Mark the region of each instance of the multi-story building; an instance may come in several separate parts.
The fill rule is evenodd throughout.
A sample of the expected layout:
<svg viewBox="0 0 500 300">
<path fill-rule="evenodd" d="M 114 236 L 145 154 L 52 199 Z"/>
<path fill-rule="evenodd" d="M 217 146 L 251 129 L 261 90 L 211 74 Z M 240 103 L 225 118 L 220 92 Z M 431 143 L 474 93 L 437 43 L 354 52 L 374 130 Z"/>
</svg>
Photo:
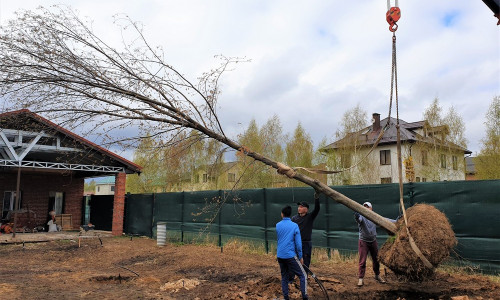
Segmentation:
<svg viewBox="0 0 500 300">
<path fill-rule="evenodd" d="M 354 184 L 399 183 L 397 148 L 397 120 L 393 118 L 380 120 L 380 114 L 373 113 L 373 124 L 357 132 L 350 133 L 345 137 L 325 147 L 322 151 L 332 156 L 335 169 L 349 169 L 337 174 L 329 175 L 328 185 Z M 401 145 L 403 182 L 449 181 L 456 180 L 465 180 L 465 154 L 472 154 L 469 150 L 447 141 L 446 137 L 449 133 L 448 126 L 431 127 L 427 121 L 407 122 L 399 119 Z M 379 143 L 373 148 L 379 138 Z"/>
</svg>

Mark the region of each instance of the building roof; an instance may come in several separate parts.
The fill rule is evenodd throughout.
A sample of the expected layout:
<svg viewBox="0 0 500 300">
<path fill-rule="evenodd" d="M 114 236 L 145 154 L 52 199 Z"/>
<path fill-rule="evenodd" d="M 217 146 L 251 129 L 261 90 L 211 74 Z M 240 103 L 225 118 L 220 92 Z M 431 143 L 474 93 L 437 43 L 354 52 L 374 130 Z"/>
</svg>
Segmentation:
<svg viewBox="0 0 500 300">
<path fill-rule="evenodd" d="M 375 143 L 382 129 L 388 125 L 379 143 L 381 145 L 393 144 L 397 143 L 397 130 L 396 126 L 397 122 L 397 118 L 386 118 L 380 121 L 380 126 L 374 130 L 374 125 L 368 126 L 357 132 L 348 134 L 347 136 L 324 147 L 321 151 L 327 151 L 341 148 L 342 145 L 352 145 L 354 140 L 357 139 L 357 146 L 369 146 Z M 427 121 L 410 122 L 410 123 L 400 119 L 400 138 L 402 143 L 406 142 L 411 143 L 419 142 L 434 143 L 438 142 L 440 145 L 462 150 L 466 154 L 471 154 L 472 152 L 460 146 L 447 141 L 443 142 L 441 140 L 434 137 L 436 132 L 448 132 L 447 126 L 430 127 Z M 424 129 L 435 134 L 421 135 L 416 131 L 422 129 Z"/>
<path fill-rule="evenodd" d="M 92 178 L 94 181 L 96 185 L 100 185 L 115 184 L 115 177 L 113 176 L 105 176 L 107 177 L 102 177 Z"/>
<path fill-rule="evenodd" d="M 44 153 L 40 152 L 31 154 L 31 160 L 56 161 L 61 161 L 68 162 L 77 160 L 79 164 L 98 164 L 124 167 L 126 173 L 141 173 L 142 167 L 102 147 L 44 118 L 37 114 L 32 112 L 27 109 L 20 110 L 2 113 L 0 115 L 0 129 L 4 130 L 8 129 L 28 131 L 32 130 L 39 131 L 49 131 L 55 136 L 60 136 L 65 144 L 82 150 L 78 156 L 75 155 L 64 157 L 59 153 L 50 152 L 45 151 Z"/>
</svg>

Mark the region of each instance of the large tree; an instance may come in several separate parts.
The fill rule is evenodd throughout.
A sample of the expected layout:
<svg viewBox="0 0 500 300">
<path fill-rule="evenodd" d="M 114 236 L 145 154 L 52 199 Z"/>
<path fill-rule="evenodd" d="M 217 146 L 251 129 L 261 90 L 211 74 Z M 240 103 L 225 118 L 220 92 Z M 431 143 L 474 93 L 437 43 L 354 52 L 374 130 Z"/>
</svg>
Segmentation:
<svg viewBox="0 0 500 300">
<path fill-rule="evenodd" d="M 450 172 L 451 169 L 435 167 L 442 164 L 441 160 L 451 158 L 452 156 L 463 157 L 463 153 L 467 146 L 467 141 L 464 136 L 465 132 L 465 124 L 462 118 L 453 106 L 448 110 L 447 114 L 443 116 L 443 109 L 440 104 L 438 98 L 435 98 L 431 104 L 426 108 L 423 114 L 423 118 L 427 123 L 424 135 L 430 138 L 420 141 L 418 145 L 421 151 L 426 153 L 427 164 L 421 168 L 421 174 L 429 180 L 443 180 L 440 178 L 446 177 L 444 172 Z M 459 169 L 465 169 L 465 165 L 462 158 L 457 160 Z"/>
<path fill-rule="evenodd" d="M 135 22 L 128 22 L 124 28 L 135 30 L 136 35 L 123 43 L 123 50 L 116 50 L 93 33 L 91 24 L 83 21 L 71 9 L 61 8 L 50 10 L 41 8 L 38 12 L 22 12 L 0 30 L 0 96 L 8 98 L 18 107 L 27 107 L 68 127 L 91 122 L 94 130 L 105 134 L 123 128 L 137 128 L 144 132 L 150 132 L 156 139 L 167 140 L 182 128 L 194 129 L 204 136 L 218 141 L 235 150 L 276 169 L 281 173 L 309 185 L 333 199 L 360 213 L 391 232 L 397 232 L 394 224 L 325 185 L 251 149 L 227 137 L 217 117 L 217 101 L 220 93 L 219 80 L 228 67 L 242 60 L 221 56 L 221 65 L 201 75 L 195 82 L 164 60 L 165 54 L 161 48 L 151 46 L 145 39 L 140 27 Z M 108 134 L 111 143 L 115 135 Z M 123 34 L 124 39 L 132 34 Z"/>
<path fill-rule="evenodd" d="M 357 183 L 370 183 L 369 176 L 377 173 L 371 171 L 367 174 L 364 174 L 368 166 L 375 166 L 370 162 L 366 162 L 353 169 L 348 169 L 365 156 L 361 153 L 362 147 L 359 142 L 362 134 L 362 129 L 368 126 L 368 113 L 358 104 L 354 107 L 347 110 L 343 115 L 339 124 L 339 128 L 335 134 L 338 144 L 338 148 L 334 155 L 337 157 L 330 159 L 330 169 L 335 170 L 340 170 L 347 169 L 346 171 L 331 175 L 331 183 L 339 185 Z"/>
<path fill-rule="evenodd" d="M 142 173 L 140 175 L 136 174 L 131 174 L 127 176 L 126 191 L 132 193 L 148 193 L 155 192 L 157 185 L 165 181 L 165 174 L 164 170 L 161 166 L 161 149 L 159 146 L 158 141 L 153 138 L 148 134 L 145 138 L 141 139 L 137 148 L 134 152 L 133 159 L 134 162 L 143 167 Z"/>
<path fill-rule="evenodd" d="M 287 142 L 285 150 L 286 154 L 286 163 L 291 166 L 294 166 L 308 168 L 312 167 L 313 153 L 313 143 L 310 135 L 304 129 L 299 121 L 295 130 L 291 140 Z M 304 186 L 299 182 L 290 182 L 290 185 L 295 186 Z"/>
<path fill-rule="evenodd" d="M 284 157 L 284 152 L 282 147 L 285 137 L 282 132 L 282 126 L 278 116 L 274 114 L 260 129 L 254 118 L 252 119 L 247 129 L 244 133 L 240 135 L 238 141 L 246 147 L 262 154 L 276 161 L 283 161 Z M 240 177 L 237 182 L 237 187 L 244 188 L 257 188 L 276 187 L 281 185 L 284 181 L 279 179 L 282 176 L 277 176 L 275 172 L 267 166 L 260 163 L 256 163 L 254 159 L 247 156 L 240 152 L 237 157 L 240 164 Z"/>
<path fill-rule="evenodd" d="M 438 98 L 435 98 L 431 104 L 426 108 L 423 114 L 424 120 L 427 120 L 429 127 L 439 127 L 444 126 L 447 128 L 441 132 L 443 132 L 443 136 L 441 137 L 443 140 L 465 148 L 467 147 L 467 141 L 464 135 L 465 133 L 465 123 L 460 115 L 459 115 L 454 106 L 451 106 L 446 114 L 443 117 L 443 109 L 440 104 Z"/>
<path fill-rule="evenodd" d="M 482 147 L 480 153 L 475 159 L 475 166 L 478 179 L 500 179 L 500 96 L 495 96 L 486 114 L 486 119 L 485 123 L 486 127 L 486 135 L 482 140 Z"/>
</svg>

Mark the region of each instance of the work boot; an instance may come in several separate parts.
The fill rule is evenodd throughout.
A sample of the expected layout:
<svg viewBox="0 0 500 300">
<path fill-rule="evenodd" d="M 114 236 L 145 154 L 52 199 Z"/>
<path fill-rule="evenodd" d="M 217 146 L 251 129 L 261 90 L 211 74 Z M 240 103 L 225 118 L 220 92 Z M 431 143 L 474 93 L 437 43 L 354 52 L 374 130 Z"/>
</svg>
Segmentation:
<svg viewBox="0 0 500 300">
<path fill-rule="evenodd" d="M 380 283 L 386 283 L 385 279 L 380 275 L 375 275 L 375 279 Z"/>
<path fill-rule="evenodd" d="M 363 278 L 359 278 L 357 285 L 359 287 L 363 286 Z"/>
</svg>

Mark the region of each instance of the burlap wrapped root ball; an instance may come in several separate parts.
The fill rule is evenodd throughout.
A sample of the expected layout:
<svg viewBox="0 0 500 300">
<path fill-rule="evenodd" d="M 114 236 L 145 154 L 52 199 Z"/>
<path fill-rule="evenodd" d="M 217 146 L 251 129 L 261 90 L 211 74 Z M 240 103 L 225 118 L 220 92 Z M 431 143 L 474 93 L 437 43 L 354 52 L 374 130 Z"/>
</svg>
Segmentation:
<svg viewBox="0 0 500 300">
<path fill-rule="evenodd" d="M 434 269 L 445 259 L 449 256 L 450 252 L 457 243 L 454 233 L 446 216 L 433 206 L 425 204 L 418 204 L 406 210 L 409 231 L 419 249 L 425 257 L 435 267 L 433 268 L 428 268 L 411 248 L 405 226 L 404 218 L 400 218 L 396 224 L 398 231 L 396 235 L 389 238 L 379 252 L 379 260 L 396 274 L 413 281 L 419 281 L 429 277 L 434 273 Z"/>
</svg>

